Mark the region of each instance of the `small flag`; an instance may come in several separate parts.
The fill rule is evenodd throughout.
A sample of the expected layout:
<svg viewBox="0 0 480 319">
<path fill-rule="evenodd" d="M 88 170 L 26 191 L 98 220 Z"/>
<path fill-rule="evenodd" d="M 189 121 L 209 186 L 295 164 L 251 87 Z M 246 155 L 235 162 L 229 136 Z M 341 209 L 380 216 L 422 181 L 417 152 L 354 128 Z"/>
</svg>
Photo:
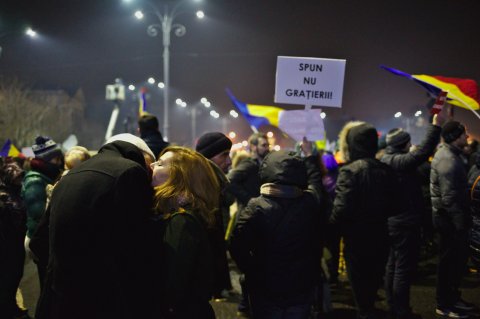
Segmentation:
<svg viewBox="0 0 480 319">
<path fill-rule="evenodd" d="M 231 100 L 233 104 L 240 112 L 249 123 L 253 127 L 257 130 L 264 125 L 270 125 L 278 127 L 279 123 L 279 113 L 284 110 L 278 107 L 272 106 L 268 106 L 249 104 L 241 102 L 235 98 L 229 89 L 226 89 L 226 92 Z"/>
<path fill-rule="evenodd" d="M 144 87 L 142 87 L 139 92 L 139 116 L 141 116 L 146 112 L 147 106 L 146 95 L 147 89 Z"/>
<path fill-rule="evenodd" d="M 431 114 L 432 115 L 440 113 L 442 110 L 446 100 L 447 92 L 443 91 L 441 91 L 439 95 L 437 97 L 433 106 L 432 107 L 430 112 Z"/>
<path fill-rule="evenodd" d="M 10 139 L 7 139 L 7 140 L 3 146 L 0 151 L 0 156 L 3 157 L 18 157 L 22 155 L 19 151 L 13 144 Z"/>
</svg>

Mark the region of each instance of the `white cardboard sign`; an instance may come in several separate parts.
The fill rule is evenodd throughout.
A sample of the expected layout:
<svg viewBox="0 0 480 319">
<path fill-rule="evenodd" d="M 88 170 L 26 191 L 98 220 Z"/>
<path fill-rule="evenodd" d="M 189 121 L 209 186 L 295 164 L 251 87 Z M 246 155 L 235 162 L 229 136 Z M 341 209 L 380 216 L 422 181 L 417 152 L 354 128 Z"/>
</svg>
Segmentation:
<svg viewBox="0 0 480 319">
<path fill-rule="evenodd" d="M 295 57 L 277 56 L 277 62 L 275 96 L 275 102 L 279 103 L 305 105 L 311 105 L 333 107 L 341 107 L 346 60 L 315 58 Z"/>
<path fill-rule="evenodd" d="M 279 128 L 297 141 L 302 141 L 303 137 L 306 137 L 310 141 L 324 140 L 324 132 L 325 132 L 323 120 L 321 117 L 321 109 L 311 109 L 309 110 L 287 110 L 279 112 Z"/>
</svg>

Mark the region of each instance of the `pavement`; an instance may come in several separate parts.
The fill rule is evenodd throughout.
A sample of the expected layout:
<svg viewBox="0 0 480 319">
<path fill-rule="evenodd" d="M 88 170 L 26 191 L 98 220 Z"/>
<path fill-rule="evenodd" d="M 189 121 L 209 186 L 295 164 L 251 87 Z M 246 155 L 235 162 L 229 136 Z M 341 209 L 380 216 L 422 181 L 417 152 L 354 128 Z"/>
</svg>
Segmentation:
<svg viewBox="0 0 480 319">
<path fill-rule="evenodd" d="M 414 311 L 422 316 L 423 319 L 429 319 L 440 318 L 435 312 L 436 257 L 426 258 L 420 262 L 417 278 L 414 283 L 411 290 L 411 304 Z M 335 319 L 355 319 L 355 314 L 353 298 L 348 281 L 345 274 L 342 274 L 339 279 L 339 284 L 331 289 L 331 295 L 333 311 L 320 314 L 318 318 Z M 25 264 L 25 270 L 18 294 L 19 303 L 29 310 L 29 314 L 33 316 L 39 293 L 39 287 L 38 278 L 35 265 L 30 259 Z M 229 298 L 218 302 L 214 301 L 211 302 L 215 312 L 217 319 L 226 319 L 245 318 L 237 316 L 237 306 L 240 296 L 240 288 L 238 282 L 239 274 L 233 262 L 231 265 L 231 273 L 233 289 Z M 480 319 L 480 272 L 474 272 L 472 267 L 465 275 L 461 289 L 463 299 L 473 303 L 477 306 L 475 310 L 471 312 L 470 318 L 475 319 Z M 387 318 L 387 306 L 383 289 L 379 289 L 376 305 L 378 309 L 379 318 Z"/>
</svg>

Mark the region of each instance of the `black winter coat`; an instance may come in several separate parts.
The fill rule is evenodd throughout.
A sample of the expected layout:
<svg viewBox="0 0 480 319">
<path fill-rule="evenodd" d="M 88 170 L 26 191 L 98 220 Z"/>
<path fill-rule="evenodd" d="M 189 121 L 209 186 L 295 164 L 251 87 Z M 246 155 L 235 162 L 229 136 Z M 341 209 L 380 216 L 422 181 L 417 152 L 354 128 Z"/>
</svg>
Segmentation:
<svg viewBox="0 0 480 319">
<path fill-rule="evenodd" d="M 45 286 L 42 292 L 35 317 L 39 319 L 74 318 L 148 318 L 151 309 L 148 305 L 153 294 L 150 285 L 153 281 L 153 248 L 149 246 L 151 239 L 147 230 L 152 201 L 152 191 L 143 155 L 133 144 L 117 141 L 103 146 L 98 154 L 70 171 L 55 187 L 50 204 L 49 257 Z"/>
<path fill-rule="evenodd" d="M 402 209 L 400 213 L 389 218 L 388 222 L 391 227 L 413 226 L 420 227 L 423 217 L 422 215 L 425 210 L 423 201 L 421 181 L 417 171 L 418 167 L 428 160 L 433 153 L 440 140 L 441 127 L 430 124 L 425 138 L 419 146 L 412 152 L 407 152 L 391 147 L 387 147 L 386 151 L 381 161 L 392 167 L 395 172 L 398 179 L 400 189 L 396 194 L 402 204 Z"/>
<path fill-rule="evenodd" d="M 307 177 L 305 169 L 289 171 L 286 165 L 275 165 L 274 162 L 282 163 L 282 152 L 273 152 L 266 157 L 261 168 L 262 182 L 268 182 L 278 186 L 284 191 L 299 190 L 296 195 L 287 196 L 287 192 L 279 194 L 264 193 L 265 185 L 262 186 L 262 193 L 259 197 L 251 199 L 245 209 L 240 212 L 239 219 L 233 233 L 231 241 L 231 254 L 241 270 L 246 274 L 248 289 L 274 302 L 279 302 L 284 306 L 304 301 L 299 299 L 313 288 L 319 275 L 321 255 L 321 223 L 322 219 L 321 202 L 329 198 L 322 198 L 322 184 L 321 175 L 314 157 L 309 157 L 305 161 L 308 172 L 308 185 L 309 191 L 301 191 L 307 188 Z"/>
<path fill-rule="evenodd" d="M 467 179 L 467 167 L 461 156 L 462 150 L 448 144 L 443 144 L 434 156 L 431 167 L 430 188 L 432 199 L 433 222 L 436 227 L 442 227 L 445 225 L 452 225 L 456 231 L 466 230 L 470 227 L 471 219 L 469 208 L 468 188 Z"/>
<path fill-rule="evenodd" d="M 468 175 L 468 180 L 469 194 L 471 201 L 471 213 L 479 218 L 480 218 L 480 180 L 476 180 L 480 177 L 480 153 L 476 158 L 476 162 L 470 169 Z M 474 188 L 472 188 L 477 181 Z"/>
<path fill-rule="evenodd" d="M 239 208 L 240 209 L 246 206 L 249 200 L 260 195 L 260 190 L 261 182 L 259 176 L 259 165 L 256 159 L 251 158 L 247 158 L 242 160 L 236 168 L 231 170 L 228 175 L 228 179 L 230 180 L 230 184 L 227 191 L 234 195 L 238 202 Z"/>
<path fill-rule="evenodd" d="M 157 159 L 158 159 L 161 152 L 168 146 L 169 146 L 169 143 L 163 140 L 163 137 L 160 132 L 156 131 L 153 132 L 143 133 L 141 137 L 152 151 L 156 158 Z"/>
</svg>

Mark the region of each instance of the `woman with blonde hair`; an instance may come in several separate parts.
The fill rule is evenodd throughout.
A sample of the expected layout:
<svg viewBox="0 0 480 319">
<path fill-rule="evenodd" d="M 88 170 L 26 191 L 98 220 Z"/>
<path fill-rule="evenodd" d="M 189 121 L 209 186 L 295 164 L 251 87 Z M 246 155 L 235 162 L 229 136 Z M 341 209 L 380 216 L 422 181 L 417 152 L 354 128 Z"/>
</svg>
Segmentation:
<svg viewBox="0 0 480 319">
<path fill-rule="evenodd" d="M 158 161 L 150 165 L 153 171 L 152 184 L 155 188 L 154 211 L 165 221 L 161 241 L 162 268 L 160 274 L 161 297 L 160 301 L 162 315 L 167 318 L 215 318 L 214 312 L 209 303 L 213 276 L 212 272 L 213 268 L 211 250 L 207 235 L 207 229 L 215 224 L 215 212 L 218 208 L 219 185 L 214 172 L 207 159 L 200 154 L 188 148 L 175 146 L 170 146 L 163 151 Z"/>
</svg>

